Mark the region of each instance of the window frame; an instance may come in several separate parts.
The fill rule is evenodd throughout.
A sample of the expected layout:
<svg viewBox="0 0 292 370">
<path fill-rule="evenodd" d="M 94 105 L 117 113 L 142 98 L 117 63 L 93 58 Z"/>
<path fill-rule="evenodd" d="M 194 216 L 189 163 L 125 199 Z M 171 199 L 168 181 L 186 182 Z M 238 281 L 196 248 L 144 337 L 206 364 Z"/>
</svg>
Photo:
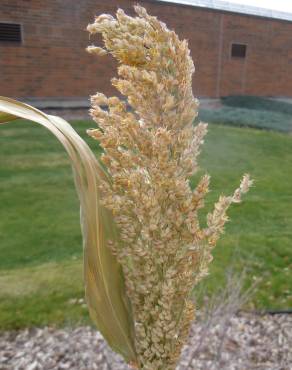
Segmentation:
<svg viewBox="0 0 292 370">
<path fill-rule="evenodd" d="M 240 60 L 246 60 L 247 56 L 248 43 L 238 42 L 233 42 L 232 40 L 230 47 L 230 57 L 231 59 Z M 233 54 L 233 49 L 234 45 L 239 46 L 243 46 L 244 48 L 244 56 L 234 55 Z"/>
<path fill-rule="evenodd" d="M 20 36 L 20 40 L 15 41 L 7 40 L 0 40 L 0 46 L 19 46 L 23 45 L 24 41 L 23 24 L 18 22 L 2 20 L 0 20 L 0 24 L 8 24 L 15 25 L 19 26 Z"/>
</svg>

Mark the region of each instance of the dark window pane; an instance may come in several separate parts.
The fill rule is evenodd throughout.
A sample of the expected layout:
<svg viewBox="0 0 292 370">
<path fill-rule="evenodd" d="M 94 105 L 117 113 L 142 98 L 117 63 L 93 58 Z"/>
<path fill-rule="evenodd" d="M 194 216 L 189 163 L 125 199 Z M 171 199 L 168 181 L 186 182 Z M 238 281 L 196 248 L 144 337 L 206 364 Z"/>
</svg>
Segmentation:
<svg viewBox="0 0 292 370">
<path fill-rule="evenodd" d="M 232 57 L 239 58 L 245 58 L 246 56 L 246 52 L 247 46 L 243 44 L 232 44 L 231 55 Z"/>
<path fill-rule="evenodd" d="M 22 39 L 21 34 L 21 28 L 20 24 L 4 23 L 0 23 L 0 42 L 13 42 L 20 43 Z"/>
</svg>

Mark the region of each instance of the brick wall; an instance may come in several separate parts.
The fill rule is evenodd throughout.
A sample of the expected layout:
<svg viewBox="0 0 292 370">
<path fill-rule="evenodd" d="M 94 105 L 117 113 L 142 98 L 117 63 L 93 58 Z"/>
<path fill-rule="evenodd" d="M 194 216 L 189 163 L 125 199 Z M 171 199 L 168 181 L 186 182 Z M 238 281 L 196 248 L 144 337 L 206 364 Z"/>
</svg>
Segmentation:
<svg viewBox="0 0 292 370">
<path fill-rule="evenodd" d="M 92 21 L 95 14 L 106 12 L 113 14 L 118 7 L 125 9 L 128 13 L 132 13 L 132 5 L 137 1 L 123 0 L 85 0 L 81 1 L 69 0 L 0 0 L 0 22 L 14 22 L 22 24 L 23 34 L 23 44 L 16 46 L 0 43 L 0 95 L 15 97 L 85 97 L 99 90 L 112 95 L 114 91 L 110 85 L 110 79 L 115 73 L 115 64 L 111 57 L 99 58 L 88 55 L 84 50 L 89 43 L 88 34 L 85 30 L 88 23 Z M 222 96 L 236 94 L 271 95 L 292 96 L 292 22 L 274 20 L 164 3 L 148 0 L 138 1 L 152 13 L 167 23 L 170 28 L 174 28 L 181 38 L 188 38 L 196 69 L 194 80 L 194 91 L 197 96 Z M 247 44 L 247 55 L 245 59 L 231 58 L 230 51 L 232 42 Z"/>
</svg>

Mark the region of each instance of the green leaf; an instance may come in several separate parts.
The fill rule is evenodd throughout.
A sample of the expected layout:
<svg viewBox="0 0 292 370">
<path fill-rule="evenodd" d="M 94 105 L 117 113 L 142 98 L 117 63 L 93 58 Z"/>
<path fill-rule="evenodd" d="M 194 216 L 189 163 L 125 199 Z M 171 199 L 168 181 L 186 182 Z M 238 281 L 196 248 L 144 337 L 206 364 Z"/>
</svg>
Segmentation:
<svg viewBox="0 0 292 370">
<path fill-rule="evenodd" d="M 26 104 L 4 97 L 0 97 L 0 124 L 21 118 L 35 122 L 45 127 L 55 135 L 58 140 L 62 143 L 70 158 L 73 170 L 76 189 L 79 197 L 81 208 L 81 225 L 83 237 L 84 253 L 84 274 L 86 298 L 91 317 L 102 334 L 114 351 L 120 353 L 128 363 L 136 363 L 136 356 L 134 342 L 134 327 L 130 303 L 125 290 L 124 278 L 121 266 L 108 247 L 109 240 L 119 243 L 119 236 L 111 214 L 100 204 L 99 183 L 101 179 L 107 180 L 107 176 L 89 147 L 68 122 L 59 117 L 48 115 Z"/>
</svg>

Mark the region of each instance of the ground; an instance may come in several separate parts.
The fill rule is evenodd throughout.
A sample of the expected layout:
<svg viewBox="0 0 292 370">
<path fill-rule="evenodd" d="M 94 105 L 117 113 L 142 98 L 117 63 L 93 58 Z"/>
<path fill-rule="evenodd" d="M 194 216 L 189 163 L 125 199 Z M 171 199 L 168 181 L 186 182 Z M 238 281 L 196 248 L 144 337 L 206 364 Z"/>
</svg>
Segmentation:
<svg viewBox="0 0 292 370">
<path fill-rule="evenodd" d="M 0 127 L 0 204 L 0 329 L 12 329 L 30 326 L 88 323 L 87 311 L 83 299 L 81 234 L 79 224 L 79 206 L 73 183 L 69 162 L 63 148 L 49 132 L 33 123 L 19 121 Z M 291 293 L 288 286 L 291 280 L 292 242 L 292 135 L 287 133 L 232 126 L 230 121 L 229 125 L 211 124 L 201 156 L 201 174 L 207 172 L 212 176 L 211 191 L 207 203 L 208 210 L 221 193 L 229 194 L 238 184 L 242 174 L 249 172 L 256 182 L 242 204 L 233 206 L 229 214 L 231 221 L 226 227 L 226 231 L 215 250 L 210 275 L 195 292 L 199 297 L 214 291 L 223 286 L 226 269 L 231 264 L 235 270 L 247 269 L 247 285 L 258 280 L 257 290 L 246 307 L 258 310 L 285 310 L 291 308 Z M 89 121 L 73 121 L 73 125 L 84 138 L 86 129 L 95 125 Z M 263 114 L 275 118 L 279 111 L 270 112 L 266 107 L 259 112 L 258 120 Z M 245 120 L 248 111 L 254 118 L 257 109 L 228 107 L 232 109 L 245 109 Z M 85 138 L 98 155 L 99 149 L 93 140 Z M 274 119 L 272 130 L 281 130 L 281 119 L 276 127 Z M 285 131 L 290 112 L 281 112 L 285 117 Z M 198 176 L 191 181 L 195 184 Z"/>
<path fill-rule="evenodd" d="M 206 320 L 205 316 L 196 320 L 192 327 L 189 344 L 185 346 L 176 370 L 291 370 L 292 354 L 290 350 L 292 338 L 292 317 L 288 315 L 263 316 L 246 314 L 228 315 L 225 320 L 219 315 L 213 315 Z M 110 350 L 99 333 L 90 327 L 67 328 L 58 328 L 46 327 L 40 328 L 27 329 L 17 332 L 10 332 L 0 333 L 0 358 L 1 370 L 50 370 L 54 369 L 67 370 L 132 370 L 121 359 Z"/>
</svg>

